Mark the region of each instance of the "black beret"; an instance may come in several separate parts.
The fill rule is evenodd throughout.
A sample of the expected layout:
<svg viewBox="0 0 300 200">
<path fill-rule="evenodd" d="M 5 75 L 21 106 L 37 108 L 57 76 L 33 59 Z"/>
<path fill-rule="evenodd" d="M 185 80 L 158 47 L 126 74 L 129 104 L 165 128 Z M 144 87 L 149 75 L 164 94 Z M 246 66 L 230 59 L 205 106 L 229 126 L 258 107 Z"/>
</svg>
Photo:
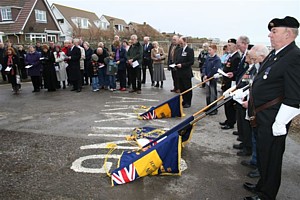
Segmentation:
<svg viewBox="0 0 300 200">
<path fill-rule="evenodd" d="M 254 45 L 253 44 L 249 44 L 247 50 L 251 50 L 251 49 Z"/>
<path fill-rule="evenodd" d="M 299 28 L 299 22 L 295 18 L 288 16 L 286 16 L 286 17 L 282 19 L 276 18 L 272 19 L 269 23 L 268 25 L 268 29 L 271 31 L 272 28 L 277 27 L 282 27 L 295 28 Z"/>
<path fill-rule="evenodd" d="M 232 43 L 236 44 L 236 39 L 230 39 L 229 38 L 228 43 Z"/>
</svg>

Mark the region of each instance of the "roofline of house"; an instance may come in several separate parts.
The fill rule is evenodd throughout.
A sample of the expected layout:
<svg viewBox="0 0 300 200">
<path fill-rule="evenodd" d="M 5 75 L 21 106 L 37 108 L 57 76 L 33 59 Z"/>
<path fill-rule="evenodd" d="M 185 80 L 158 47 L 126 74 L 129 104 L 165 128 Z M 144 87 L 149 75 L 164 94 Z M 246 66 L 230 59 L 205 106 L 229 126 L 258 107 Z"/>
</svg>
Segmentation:
<svg viewBox="0 0 300 200">
<path fill-rule="evenodd" d="M 37 2 L 37 0 L 35 0 L 35 1 L 32 7 L 31 8 L 31 9 L 28 15 L 27 16 L 27 17 L 21 29 L 21 31 L 23 31 L 26 25 L 33 10 Z M 23 11 L 21 10 L 19 14 Z"/>
<path fill-rule="evenodd" d="M 54 2 L 51 6 L 51 10 L 52 12 L 52 8 L 55 7 L 59 13 L 60 13 L 64 20 L 64 23 L 68 23 L 67 24 L 69 28 L 70 30 L 70 28 L 73 29 L 72 25 L 70 23 L 61 12 L 56 6 L 58 4 L 54 4 Z M 64 33 L 62 30 L 62 34 L 65 34 L 67 33 Z M 55 15 L 54 17 L 57 22 Z"/>
<path fill-rule="evenodd" d="M 55 16 L 54 15 L 50 6 L 47 0 L 44 0 L 44 1 L 49 12 L 56 25 L 60 32 L 61 35 L 63 32 L 61 28 L 61 27 L 57 21 Z"/>
<path fill-rule="evenodd" d="M 78 10 L 84 12 L 95 14 L 97 17 L 98 18 L 99 18 L 96 14 L 95 12 L 88 11 L 76 8 L 72 7 L 59 4 L 55 3 L 51 4 L 54 5 L 56 5 L 69 8 L 71 9 Z"/>
</svg>

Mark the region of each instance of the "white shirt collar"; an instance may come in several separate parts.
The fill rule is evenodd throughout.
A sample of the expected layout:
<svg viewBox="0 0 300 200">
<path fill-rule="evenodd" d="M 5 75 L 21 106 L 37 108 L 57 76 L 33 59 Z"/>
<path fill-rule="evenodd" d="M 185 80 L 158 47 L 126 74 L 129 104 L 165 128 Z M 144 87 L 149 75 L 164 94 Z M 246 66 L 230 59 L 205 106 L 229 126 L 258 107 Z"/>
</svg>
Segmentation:
<svg viewBox="0 0 300 200">
<path fill-rule="evenodd" d="M 183 48 L 183 53 L 188 45 L 186 44 Z"/>
<path fill-rule="evenodd" d="M 278 50 L 276 52 L 275 50 L 275 55 L 276 55 L 287 46 L 289 45 L 286 45 L 284 46 Z"/>
<path fill-rule="evenodd" d="M 230 57 L 234 55 L 234 54 L 238 52 L 236 51 L 232 53 L 231 52 Z"/>
</svg>

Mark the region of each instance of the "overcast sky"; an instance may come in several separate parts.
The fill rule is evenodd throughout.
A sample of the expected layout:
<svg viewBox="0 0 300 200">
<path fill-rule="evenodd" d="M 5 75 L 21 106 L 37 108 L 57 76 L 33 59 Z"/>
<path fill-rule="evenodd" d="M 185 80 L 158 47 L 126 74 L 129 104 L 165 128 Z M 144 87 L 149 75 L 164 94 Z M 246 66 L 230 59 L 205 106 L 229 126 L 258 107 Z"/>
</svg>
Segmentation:
<svg viewBox="0 0 300 200">
<path fill-rule="evenodd" d="M 55 3 L 94 12 L 100 17 L 103 14 L 123 19 L 128 23 L 131 21 L 139 23 L 146 22 L 161 32 L 173 32 L 180 33 L 187 36 L 214 38 L 219 38 L 224 41 L 230 38 L 236 38 L 241 35 L 247 35 L 250 39 L 251 43 L 255 44 L 260 43 L 269 44 L 268 31 L 267 26 L 269 21 L 274 18 L 283 18 L 286 16 L 293 16 L 300 22 L 300 0 L 275 0 L 271 1 L 267 0 L 231 0 L 227 1 L 223 0 L 103 0 L 99 1 L 95 0 L 48 0 L 49 4 Z M 300 36 L 298 36 L 297 43 L 300 44 Z"/>
</svg>

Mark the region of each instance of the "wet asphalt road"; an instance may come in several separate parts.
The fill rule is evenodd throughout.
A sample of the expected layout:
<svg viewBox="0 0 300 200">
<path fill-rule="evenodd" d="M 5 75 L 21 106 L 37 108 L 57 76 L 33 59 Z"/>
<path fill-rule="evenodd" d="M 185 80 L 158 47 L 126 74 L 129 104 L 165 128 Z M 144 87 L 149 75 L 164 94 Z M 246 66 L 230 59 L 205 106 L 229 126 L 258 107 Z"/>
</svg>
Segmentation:
<svg viewBox="0 0 300 200">
<path fill-rule="evenodd" d="M 106 145 L 112 142 L 119 143 L 119 147 L 108 160 L 110 170 L 116 167 L 117 158 L 124 149 L 130 149 L 132 145 L 124 141 L 124 136 L 129 135 L 133 127 L 152 126 L 156 127 L 171 128 L 184 119 L 167 119 L 147 121 L 140 121 L 136 117 L 140 105 L 151 106 L 157 105 L 175 95 L 169 92 L 171 88 L 170 73 L 166 71 L 167 79 L 163 89 L 151 87 L 149 81 L 142 87 L 142 94 L 130 94 L 126 92 L 116 92 L 102 91 L 94 93 L 86 86 L 81 93 L 72 93 L 69 89 L 50 93 L 43 91 L 37 94 L 31 93 L 32 87 L 30 83 L 23 83 L 21 94 L 17 96 L 11 94 L 10 85 L 0 85 L 0 199 L 165 199 L 241 199 L 252 194 L 242 189 L 242 183 L 246 181 L 255 183 L 257 179 L 251 179 L 246 176 L 250 169 L 240 165 L 241 160 L 245 159 L 236 156 L 236 150 L 232 149 L 232 145 L 237 143 L 236 137 L 231 134 L 232 130 L 224 131 L 219 128 L 218 122 L 224 120 L 223 108 L 219 109 L 219 114 L 215 116 L 209 116 L 198 122 L 192 140 L 182 151 L 182 157 L 185 161 L 184 170 L 181 176 L 160 176 L 146 177 L 122 186 L 112 187 L 110 180 L 103 169 L 104 157 L 108 151 Z M 300 145 L 288 137 L 283 167 L 282 183 L 278 196 L 278 200 L 297 199 L 300 195 Z M 205 94 L 204 89 L 196 88 L 194 92 L 192 107 L 184 110 L 188 117 L 205 106 Z M 194 85 L 199 81 L 194 79 Z"/>
</svg>

